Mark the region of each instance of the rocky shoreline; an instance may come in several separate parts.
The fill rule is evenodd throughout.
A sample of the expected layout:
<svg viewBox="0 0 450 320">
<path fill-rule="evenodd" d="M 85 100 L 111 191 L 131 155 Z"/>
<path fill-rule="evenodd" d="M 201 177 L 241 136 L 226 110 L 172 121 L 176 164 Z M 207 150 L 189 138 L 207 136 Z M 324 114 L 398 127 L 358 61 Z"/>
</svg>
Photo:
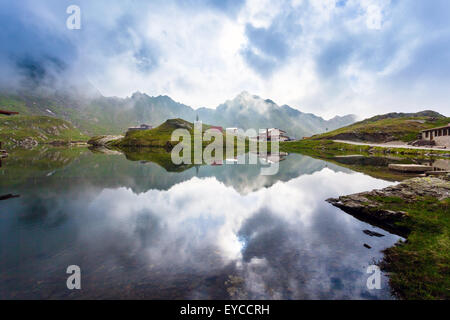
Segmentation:
<svg viewBox="0 0 450 320">
<path fill-rule="evenodd" d="M 96 136 L 87 141 L 87 144 L 91 145 L 95 147 L 105 147 L 109 144 L 116 141 L 121 139 L 125 137 L 122 135 L 103 135 L 101 136 Z"/>
<path fill-rule="evenodd" d="M 361 220 L 374 224 L 391 232 L 404 237 L 410 232 L 406 227 L 397 225 L 397 222 L 403 221 L 409 217 L 408 212 L 401 210 L 392 210 L 386 208 L 386 204 L 382 199 L 400 199 L 406 204 L 427 197 L 436 199 L 440 201 L 450 197 L 450 180 L 449 175 L 440 178 L 432 177 L 421 177 L 406 180 L 399 184 L 382 189 L 365 192 L 328 199 L 326 201 Z"/>
<path fill-rule="evenodd" d="M 450 299 L 450 273 L 449 269 L 450 263 L 450 207 L 450 175 L 445 175 L 439 178 L 433 177 L 421 177 L 406 180 L 399 184 L 382 189 L 334 198 L 326 201 L 361 220 L 406 238 L 406 241 L 400 241 L 394 246 L 383 251 L 384 257 L 379 263 L 380 268 L 389 274 L 389 281 L 393 294 L 401 299 Z"/>
</svg>

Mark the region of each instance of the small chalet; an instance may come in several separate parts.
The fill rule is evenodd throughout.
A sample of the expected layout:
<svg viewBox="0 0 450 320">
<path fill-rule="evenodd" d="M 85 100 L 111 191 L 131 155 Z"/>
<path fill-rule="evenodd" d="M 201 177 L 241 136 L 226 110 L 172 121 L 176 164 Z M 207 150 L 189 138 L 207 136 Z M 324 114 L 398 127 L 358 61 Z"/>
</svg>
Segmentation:
<svg viewBox="0 0 450 320">
<path fill-rule="evenodd" d="M 136 127 L 132 127 L 128 128 L 128 132 L 137 131 L 145 130 L 149 130 L 153 128 L 152 126 L 145 124 L 141 124 L 140 126 Z"/>
<path fill-rule="evenodd" d="M 286 132 L 280 129 L 274 128 L 267 128 L 265 132 L 266 133 L 261 133 L 257 136 L 257 140 L 268 141 L 289 141 L 290 139 L 286 134 Z"/>
</svg>

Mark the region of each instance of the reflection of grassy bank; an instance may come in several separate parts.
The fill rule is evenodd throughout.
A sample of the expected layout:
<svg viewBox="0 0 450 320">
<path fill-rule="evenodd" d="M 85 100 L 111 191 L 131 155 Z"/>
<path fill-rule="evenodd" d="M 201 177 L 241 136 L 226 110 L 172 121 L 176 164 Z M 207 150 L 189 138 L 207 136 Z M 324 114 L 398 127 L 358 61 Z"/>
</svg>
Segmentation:
<svg viewBox="0 0 450 320">
<path fill-rule="evenodd" d="M 155 163 L 167 170 L 169 172 L 181 172 L 186 170 L 194 166 L 193 164 L 182 164 L 178 165 L 174 164 L 171 158 L 171 153 L 163 148 L 121 148 L 121 150 L 125 155 L 127 159 L 132 161 L 151 162 Z"/>
<path fill-rule="evenodd" d="M 327 161 L 335 164 L 340 166 L 348 168 L 354 171 L 363 173 L 378 179 L 381 179 L 389 181 L 401 181 L 417 175 L 413 174 L 407 174 L 395 171 L 390 170 L 388 167 L 388 163 L 412 163 L 407 159 L 399 159 L 395 160 L 391 159 L 387 159 L 384 157 L 379 157 L 368 155 L 363 156 L 365 157 L 357 158 L 343 158 L 330 156 L 326 158 Z M 315 158 L 323 159 L 323 157 L 317 157 Z"/>
<path fill-rule="evenodd" d="M 157 147 L 133 147 L 135 148 L 121 146 L 123 147 L 109 147 L 113 150 L 117 150 L 125 154 L 127 159 L 133 161 L 144 161 L 154 162 L 170 172 L 181 172 L 190 168 L 195 165 L 194 153 L 195 149 L 192 145 L 190 149 L 190 154 L 185 158 L 184 155 L 184 149 L 181 153 L 180 156 L 187 160 L 177 166 L 172 160 L 172 151 L 167 148 Z M 235 157 L 245 154 L 249 149 L 247 144 L 242 144 L 238 146 L 235 144 L 232 156 Z M 216 159 L 216 154 L 215 150 L 210 153 L 212 157 L 209 161 L 214 162 L 223 163 L 227 158 L 226 150 L 224 149 L 221 156 L 218 157 L 221 159 Z M 204 159 L 205 146 L 202 146 L 201 150 L 199 150 L 200 161 L 199 165 L 204 165 L 209 164 Z"/>
<path fill-rule="evenodd" d="M 433 161 L 435 157 L 431 157 L 424 154 L 412 154 L 401 152 L 397 152 L 400 150 L 390 150 L 388 153 L 386 150 L 374 149 L 368 146 L 360 146 L 337 143 L 327 140 L 303 140 L 294 142 L 285 142 L 280 144 L 280 150 L 285 152 L 300 153 L 315 158 L 324 160 L 355 171 L 364 173 L 373 177 L 390 181 L 401 181 L 416 175 L 393 171 L 388 168 L 388 164 L 393 163 L 401 163 L 406 164 L 417 163 L 421 163 L 425 161 Z M 361 155 L 361 157 L 354 157 L 350 155 Z"/>
<path fill-rule="evenodd" d="M 402 243 L 384 251 L 385 255 L 381 265 L 384 270 L 390 273 L 390 283 L 393 289 L 398 296 L 405 299 L 450 299 L 450 198 L 440 201 L 434 198 L 421 198 L 411 202 L 406 202 L 400 197 L 378 197 L 377 200 L 383 209 L 407 212 L 410 218 L 400 224 L 410 230 L 407 243 Z"/>
<path fill-rule="evenodd" d="M 379 206 L 370 210 L 379 210 L 402 211 L 408 213 L 408 219 L 396 223 L 401 227 L 411 230 L 407 242 L 399 244 L 384 251 L 385 256 L 380 266 L 390 274 L 390 285 L 397 296 L 403 299 L 450 299 L 450 198 L 440 201 L 436 198 L 428 197 L 417 197 L 412 200 L 394 196 L 381 195 L 368 197 Z M 392 171 L 387 168 L 388 163 L 405 163 L 420 162 L 433 159 L 425 155 L 431 151 L 391 148 L 376 148 L 338 143 L 328 140 L 304 140 L 295 142 L 282 143 L 280 147 L 281 151 L 302 153 L 312 157 L 322 159 L 353 170 L 365 173 L 376 178 L 392 181 L 402 181 L 411 176 L 405 174 Z M 350 154 L 360 154 L 366 157 L 344 157 Z M 432 152 L 437 154 L 442 153 L 433 151 Z M 449 182 L 445 182 L 448 188 Z"/>
<path fill-rule="evenodd" d="M 392 181 L 401 181 L 416 175 L 410 175 L 390 170 L 387 165 L 390 163 L 418 163 L 434 160 L 428 156 L 392 152 L 390 153 L 373 151 L 369 146 L 358 146 L 335 143 L 331 141 L 319 140 L 303 140 L 305 141 L 287 142 L 280 143 L 280 152 L 297 153 L 309 156 L 318 159 L 327 161 L 342 167 L 367 174 L 376 178 Z M 156 147 L 124 147 L 126 146 L 114 147 L 108 147 L 113 150 L 117 150 L 124 153 L 129 160 L 140 161 L 149 161 L 154 162 L 165 168 L 169 171 L 182 171 L 191 167 L 186 164 L 178 165 L 172 164 L 170 148 Z M 234 157 L 249 151 L 248 139 L 238 147 L 236 142 L 234 146 Z M 190 150 L 191 152 L 190 161 L 185 163 L 194 163 L 194 148 L 192 144 Z M 226 160 L 227 156 L 224 148 L 222 160 Z M 270 141 L 267 145 L 267 152 L 270 152 L 271 146 Z M 209 144 L 203 144 L 201 153 L 205 152 L 205 147 Z M 346 157 L 346 156 L 360 154 L 362 157 Z M 345 147 L 351 147 L 347 149 L 342 149 Z M 216 155 L 213 151 L 212 156 Z"/>
<path fill-rule="evenodd" d="M 348 154 L 348 152 L 367 153 L 369 152 L 373 154 L 393 154 L 417 156 L 425 156 L 431 153 L 438 155 L 448 153 L 448 151 L 434 150 L 426 150 L 402 148 L 382 147 L 374 147 L 362 145 L 355 145 L 335 142 L 331 140 L 320 140 L 306 139 L 297 141 L 280 143 L 280 150 L 287 152 L 292 152 L 303 153 L 309 150 L 319 153 L 328 153 L 332 152 L 334 154 Z"/>
<path fill-rule="evenodd" d="M 2 166 L 0 170 L 2 178 L 0 180 L 0 186 L 9 186 L 22 183 L 30 177 L 46 176 L 49 172 L 66 167 L 68 165 L 78 158 L 84 153 L 88 151 L 87 148 L 77 147 L 53 147 L 41 146 L 33 149 L 13 149 L 7 158 L 1 160 L 2 162 Z"/>
</svg>

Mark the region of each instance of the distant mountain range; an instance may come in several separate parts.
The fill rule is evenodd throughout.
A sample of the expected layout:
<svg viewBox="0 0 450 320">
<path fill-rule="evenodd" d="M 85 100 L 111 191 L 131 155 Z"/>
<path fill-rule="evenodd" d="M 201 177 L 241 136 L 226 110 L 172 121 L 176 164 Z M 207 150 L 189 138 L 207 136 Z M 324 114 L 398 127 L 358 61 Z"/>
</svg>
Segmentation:
<svg viewBox="0 0 450 320">
<path fill-rule="evenodd" d="M 260 129 L 270 127 L 276 127 L 287 131 L 289 136 L 299 138 L 336 129 L 354 123 L 355 115 L 337 116 L 329 120 L 324 119 L 311 113 L 305 113 L 286 105 L 280 106 L 271 100 L 266 99 L 244 92 L 220 105 L 215 109 L 204 108 L 194 109 L 189 106 L 176 102 L 167 96 L 160 96 L 154 97 L 138 92 L 127 98 L 105 97 L 94 90 L 88 90 L 90 94 L 84 94 L 83 90 L 67 90 L 63 91 L 39 90 L 23 90 L 14 92 L 10 91 L 0 91 L 0 108 L 16 111 L 26 115 L 45 115 L 60 118 L 70 122 L 83 132 L 90 135 L 123 133 L 128 127 L 144 123 L 156 126 L 171 118 L 180 118 L 193 122 L 197 117 L 205 123 L 220 125 L 224 127 L 238 127 L 244 129 Z"/>
<path fill-rule="evenodd" d="M 257 129 L 270 127 L 274 127 L 282 129 L 288 132 L 288 134 L 297 138 L 336 129 L 351 124 L 355 122 L 356 117 L 353 115 L 348 115 L 341 117 L 337 116 L 329 120 L 325 120 L 320 117 L 310 113 L 304 113 L 287 105 L 279 106 L 271 100 L 267 99 L 265 100 L 260 97 L 243 92 L 232 100 L 229 100 L 219 106 L 215 109 L 200 108 L 195 111 L 205 123 L 216 123 L 226 127 L 236 127 L 245 129 L 252 128 Z"/>
</svg>

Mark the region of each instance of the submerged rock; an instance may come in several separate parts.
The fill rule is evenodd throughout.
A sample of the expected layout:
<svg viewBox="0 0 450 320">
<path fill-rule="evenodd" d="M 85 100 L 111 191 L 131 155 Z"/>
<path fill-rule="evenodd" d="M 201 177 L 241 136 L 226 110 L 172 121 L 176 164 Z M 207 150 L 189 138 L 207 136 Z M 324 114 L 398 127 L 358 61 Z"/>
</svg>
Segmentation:
<svg viewBox="0 0 450 320">
<path fill-rule="evenodd" d="M 374 231 L 367 230 L 363 230 L 363 234 L 364 232 L 365 234 L 370 236 L 371 237 L 384 237 L 384 235 L 376 232 Z"/>
</svg>

